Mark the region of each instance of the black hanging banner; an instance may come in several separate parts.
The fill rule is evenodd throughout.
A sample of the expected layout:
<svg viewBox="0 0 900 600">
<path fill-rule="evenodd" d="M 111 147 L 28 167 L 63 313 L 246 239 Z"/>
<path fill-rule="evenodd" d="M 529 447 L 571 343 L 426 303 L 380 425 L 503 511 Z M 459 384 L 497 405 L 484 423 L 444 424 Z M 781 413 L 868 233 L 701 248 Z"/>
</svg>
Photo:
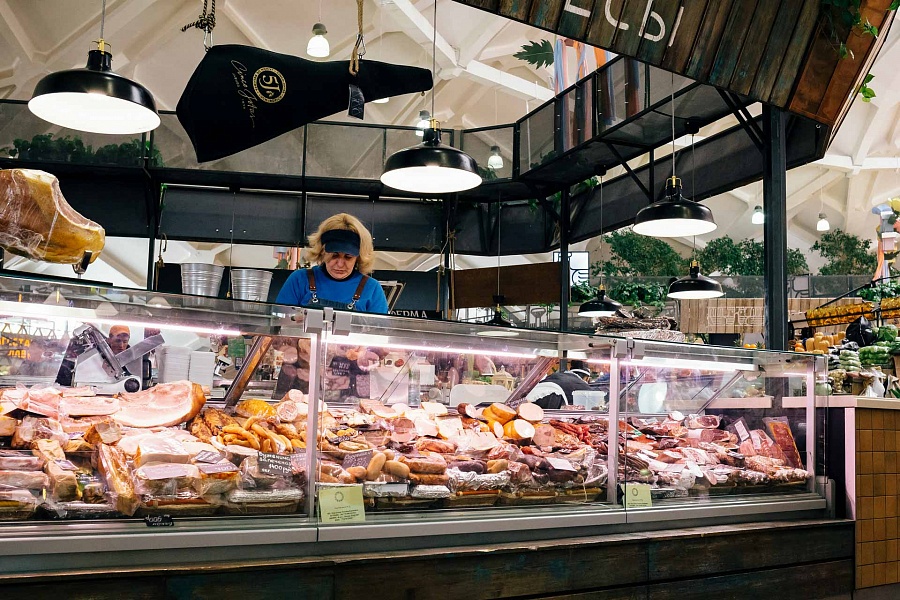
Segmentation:
<svg viewBox="0 0 900 600">
<path fill-rule="evenodd" d="M 222 158 L 252 147 L 311 122 L 345 110 L 348 105 L 348 86 L 355 84 L 366 101 L 426 91 L 432 88 L 432 74 L 426 69 L 369 61 L 362 62 L 357 76 L 349 74 L 349 61 L 317 62 L 242 45 L 217 45 L 210 48 L 190 79 L 177 105 L 177 115 L 191 140 L 200 163 Z"/>
</svg>

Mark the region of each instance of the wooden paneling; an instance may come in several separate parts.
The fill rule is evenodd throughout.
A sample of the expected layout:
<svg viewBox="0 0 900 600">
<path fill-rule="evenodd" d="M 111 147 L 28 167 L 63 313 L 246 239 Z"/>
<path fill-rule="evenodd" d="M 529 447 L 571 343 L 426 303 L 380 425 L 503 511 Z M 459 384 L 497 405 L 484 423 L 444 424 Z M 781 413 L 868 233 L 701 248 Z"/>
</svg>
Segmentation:
<svg viewBox="0 0 900 600">
<path fill-rule="evenodd" d="M 705 300 L 679 300 L 681 319 L 679 330 L 685 333 L 764 333 L 764 300 L 760 298 L 720 298 Z M 807 311 L 826 302 L 827 298 L 788 298 L 789 315 L 800 317 Z M 828 334 L 846 330 L 847 324 L 817 328 L 818 332 Z M 860 299 L 848 298 L 837 301 L 837 305 L 861 303 Z"/>
<path fill-rule="evenodd" d="M 853 31 L 839 31 L 837 35 L 855 55 L 855 59 L 839 60 L 836 49 L 837 43 L 819 23 L 820 0 L 670 0 L 654 2 L 647 0 L 453 0 L 520 21 L 527 22 L 546 30 L 683 74 L 703 83 L 709 83 L 832 125 L 840 121 L 855 96 L 855 92 L 886 36 L 876 38 Z M 887 8 L 892 0 L 860 0 L 863 18 L 885 32 L 895 16 Z"/>
<path fill-rule="evenodd" d="M 556 30 L 559 22 L 565 0 L 542 0 L 532 4 L 530 15 L 528 20 L 530 24 L 543 29 Z"/>
<path fill-rule="evenodd" d="M 516 20 L 525 21 L 529 14 L 532 2 L 532 0 L 500 0 L 498 9 L 500 15 Z"/>
<path fill-rule="evenodd" d="M 499 275 L 499 289 L 508 305 L 542 304 L 559 303 L 560 294 L 560 263 L 534 263 L 536 264 L 501 267 Z M 492 268 L 457 270 L 453 274 L 454 292 L 452 296 L 454 308 L 489 307 L 493 305 L 492 297 L 498 292 L 498 268 Z"/>
</svg>

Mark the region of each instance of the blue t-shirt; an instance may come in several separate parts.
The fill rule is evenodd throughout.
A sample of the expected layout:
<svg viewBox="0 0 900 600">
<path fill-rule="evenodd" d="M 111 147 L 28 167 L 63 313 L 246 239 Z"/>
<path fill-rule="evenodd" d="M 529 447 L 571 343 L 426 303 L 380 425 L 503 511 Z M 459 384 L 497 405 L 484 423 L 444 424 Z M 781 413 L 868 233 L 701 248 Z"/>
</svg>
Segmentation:
<svg viewBox="0 0 900 600">
<path fill-rule="evenodd" d="M 313 269 L 318 299 L 341 303 L 345 306 L 350 303 L 359 284 L 362 274 L 356 271 L 347 279 L 339 281 L 332 278 L 323 267 L 316 265 Z M 308 277 L 305 269 L 299 269 L 292 273 L 278 294 L 276 302 L 283 305 L 302 306 L 316 306 L 311 304 L 312 296 L 310 291 Z M 354 309 L 363 312 L 387 314 L 388 310 L 386 298 L 380 284 L 374 279 L 370 277 L 363 290 L 360 298 L 356 303 Z"/>
</svg>

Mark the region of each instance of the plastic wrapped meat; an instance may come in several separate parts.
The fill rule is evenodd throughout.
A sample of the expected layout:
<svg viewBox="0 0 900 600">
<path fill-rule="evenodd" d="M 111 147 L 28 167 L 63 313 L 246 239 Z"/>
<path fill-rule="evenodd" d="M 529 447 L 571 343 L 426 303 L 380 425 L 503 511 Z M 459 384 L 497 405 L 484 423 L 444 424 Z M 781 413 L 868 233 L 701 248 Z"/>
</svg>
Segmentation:
<svg viewBox="0 0 900 600">
<path fill-rule="evenodd" d="M 792 468 L 797 469 L 802 469 L 803 464 L 787 419 L 783 417 L 781 418 L 765 418 L 763 420 L 777 445 L 783 453 L 787 465 Z"/>
<path fill-rule="evenodd" d="M 91 263 L 98 257 L 105 244 L 105 231 L 100 225 L 87 219 L 72 208 L 63 197 L 56 177 L 43 171 L 23 169 L 0 170 L 0 245 L 10 253 L 45 262 L 69 264 L 81 263 L 86 250 L 91 252 Z"/>
</svg>

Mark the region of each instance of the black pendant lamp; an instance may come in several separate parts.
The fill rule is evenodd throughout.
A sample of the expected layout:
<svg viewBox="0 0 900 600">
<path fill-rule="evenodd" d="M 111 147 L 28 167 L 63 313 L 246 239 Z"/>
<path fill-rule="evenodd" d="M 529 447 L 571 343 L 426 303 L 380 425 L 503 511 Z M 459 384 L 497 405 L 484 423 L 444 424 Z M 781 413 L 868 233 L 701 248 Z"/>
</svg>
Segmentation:
<svg viewBox="0 0 900 600">
<path fill-rule="evenodd" d="M 28 107 L 33 114 L 56 125 L 85 132 L 108 134 L 137 134 L 155 129 L 160 123 L 153 96 L 145 87 L 112 71 L 112 56 L 103 37 L 105 22 L 105 0 L 101 20 L 100 39 L 96 41 L 97 49 L 90 50 L 86 67 L 55 72 L 43 77 L 36 86 Z"/>
<path fill-rule="evenodd" d="M 520 335 L 514 329 L 514 325 L 509 321 L 503 317 L 501 307 L 505 301 L 505 297 L 501 295 L 497 295 L 493 296 L 495 306 L 493 318 L 483 324 L 494 328 L 492 329 L 484 329 L 477 332 L 477 335 L 483 337 L 514 337 Z"/>
<path fill-rule="evenodd" d="M 618 310 L 622 309 L 622 304 L 611 298 L 606 297 L 604 286 L 601 284 L 596 298 L 583 303 L 579 309 L 579 316 L 586 317 L 605 317 L 614 316 Z"/>
<path fill-rule="evenodd" d="M 601 280 L 596 298 L 583 303 L 579 309 L 579 316 L 584 317 L 605 317 L 614 316 L 622 308 L 622 304 L 612 298 L 607 297 L 601 274 Z M 602 252 L 603 218 L 603 177 L 606 171 L 604 169 L 600 175 L 600 228 L 601 232 L 600 243 L 600 249 Z"/>
<path fill-rule="evenodd" d="M 672 73 L 671 110 L 672 158 L 672 175 L 666 182 L 666 196 L 663 200 L 655 202 L 639 211 L 636 217 L 633 231 L 639 234 L 658 238 L 667 237 L 680 237 L 701 235 L 714 231 L 717 227 L 711 210 L 706 206 L 683 197 L 680 179 L 675 176 L 676 145 L 675 140 L 675 81 Z"/>
<path fill-rule="evenodd" d="M 670 284 L 668 293 L 668 297 L 681 300 L 696 299 L 708 299 L 717 298 L 723 296 L 724 292 L 720 283 L 713 279 L 700 274 L 700 267 L 698 261 L 692 259 L 690 267 L 690 272 L 689 276 L 678 279 Z"/>
<path fill-rule="evenodd" d="M 482 181 L 476 162 L 471 156 L 457 149 L 441 144 L 439 123 L 434 118 L 434 88 L 432 88 L 430 126 L 424 131 L 422 144 L 398 151 L 387 159 L 381 179 L 382 184 L 395 189 L 422 194 L 441 194 L 463 191 L 479 186 Z M 435 2 L 433 24 L 433 53 L 432 76 L 435 74 L 437 2 Z"/>
<path fill-rule="evenodd" d="M 666 198 L 642 209 L 637 215 L 633 229 L 636 233 L 653 237 L 682 237 L 698 235 L 712 232 L 717 228 L 712 212 L 707 206 L 683 197 L 680 178 L 673 176 L 666 181 Z"/>
</svg>

